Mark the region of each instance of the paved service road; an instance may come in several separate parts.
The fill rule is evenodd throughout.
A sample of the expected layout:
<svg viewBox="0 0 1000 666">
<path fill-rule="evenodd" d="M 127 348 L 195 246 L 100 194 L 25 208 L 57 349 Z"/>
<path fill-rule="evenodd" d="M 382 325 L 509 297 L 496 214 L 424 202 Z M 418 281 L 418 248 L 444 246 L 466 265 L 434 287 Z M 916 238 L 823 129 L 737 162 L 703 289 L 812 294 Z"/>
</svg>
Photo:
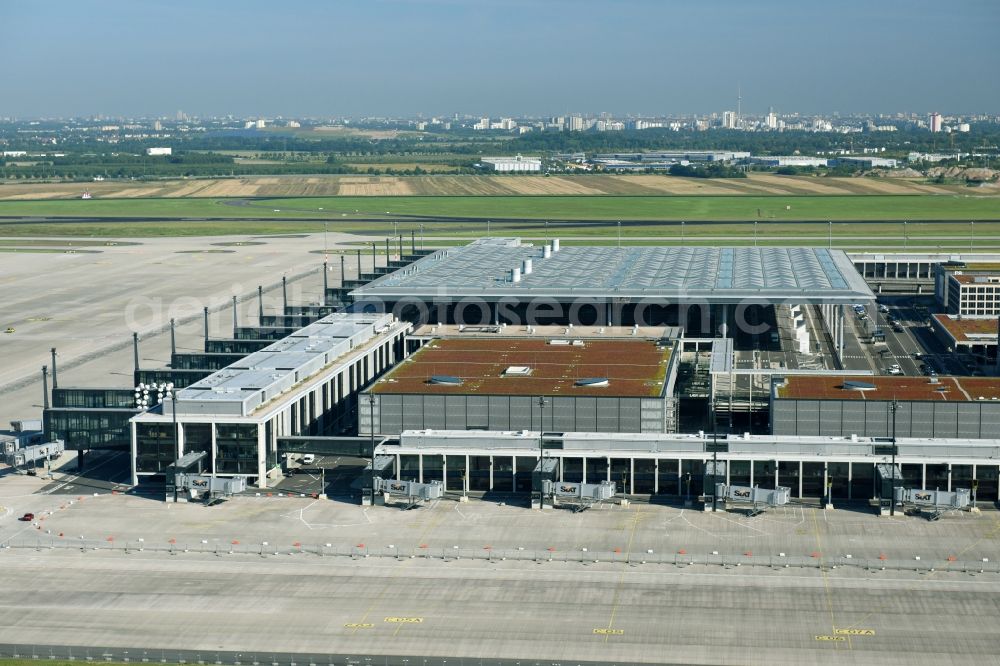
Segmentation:
<svg viewBox="0 0 1000 666">
<path fill-rule="evenodd" d="M 1000 584 L 995 575 L 977 579 L 961 574 L 922 575 L 793 569 L 699 568 L 651 570 L 602 564 L 449 561 L 416 559 L 338 560 L 289 556 L 285 559 L 158 554 L 13 550 L 0 555 L 0 625 L 19 643 L 282 652 L 395 654 L 445 656 L 704 664 L 918 664 L 997 663 L 1000 639 L 995 623 L 1000 607 Z"/>
</svg>

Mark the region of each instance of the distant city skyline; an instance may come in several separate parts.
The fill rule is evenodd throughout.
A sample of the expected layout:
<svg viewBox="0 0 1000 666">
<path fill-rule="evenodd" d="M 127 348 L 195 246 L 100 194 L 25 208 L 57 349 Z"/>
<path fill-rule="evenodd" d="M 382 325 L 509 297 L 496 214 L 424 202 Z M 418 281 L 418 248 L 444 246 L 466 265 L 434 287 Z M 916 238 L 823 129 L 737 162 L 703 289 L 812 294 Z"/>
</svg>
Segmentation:
<svg viewBox="0 0 1000 666">
<path fill-rule="evenodd" d="M 179 108 L 194 116 L 249 115 L 298 117 L 450 115 L 454 113 L 522 117 L 579 113 L 654 116 L 720 113 L 736 110 L 739 93 L 743 115 L 762 116 L 768 112 L 814 114 L 898 113 L 957 115 L 1000 112 L 1000 88 L 991 81 L 1000 64 L 995 34 L 1000 25 L 1000 4 L 991 0 L 905 1 L 842 0 L 834 5 L 777 0 L 658 1 L 512 0 L 497 5 L 457 0 L 355 0 L 278 4 L 255 1 L 204 4 L 186 0 L 55 2 L 9 4 L 3 9 L 8 31 L 0 45 L 6 63 L 0 117 L 113 116 L 170 116 Z"/>
</svg>

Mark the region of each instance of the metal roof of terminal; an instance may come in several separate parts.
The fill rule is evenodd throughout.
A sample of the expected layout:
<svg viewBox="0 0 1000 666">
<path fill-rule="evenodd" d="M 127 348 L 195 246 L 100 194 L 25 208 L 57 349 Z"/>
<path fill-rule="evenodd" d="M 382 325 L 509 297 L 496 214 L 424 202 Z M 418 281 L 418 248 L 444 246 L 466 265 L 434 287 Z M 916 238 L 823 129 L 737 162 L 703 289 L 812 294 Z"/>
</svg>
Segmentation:
<svg viewBox="0 0 1000 666">
<path fill-rule="evenodd" d="M 257 407 L 313 375 L 330 363 L 356 347 L 362 345 L 392 323 L 391 315 L 348 313 L 336 313 L 327 316 L 179 391 L 177 402 L 178 414 L 229 414 L 245 417 Z"/>
<path fill-rule="evenodd" d="M 465 246 L 440 250 L 402 269 L 356 289 L 352 293 L 357 300 L 414 297 L 498 299 L 513 296 L 567 298 L 590 297 L 599 298 L 668 299 L 672 302 L 707 302 L 730 303 L 752 298 L 768 301 L 789 300 L 818 303 L 850 303 L 875 299 L 873 294 L 844 251 L 823 248 L 685 247 L 648 246 L 628 247 L 593 246 L 553 248 L 549 257 L 540 246 L 522 243 L 519 238 L 504 239 L 482 239 Z M 532 271 L 513 282 L 512 270 L 521 270 L 524 259 L 532 259 Z"/>
</svg>

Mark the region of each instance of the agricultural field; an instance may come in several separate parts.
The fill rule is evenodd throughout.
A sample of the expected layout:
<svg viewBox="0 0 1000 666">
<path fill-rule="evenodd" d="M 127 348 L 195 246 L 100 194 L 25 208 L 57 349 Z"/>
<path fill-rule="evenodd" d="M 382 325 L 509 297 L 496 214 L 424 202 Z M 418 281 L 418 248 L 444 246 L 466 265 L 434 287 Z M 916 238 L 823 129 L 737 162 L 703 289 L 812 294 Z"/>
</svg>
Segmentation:
<svg viewBox="0 0 1000 666">
<path fill-rule="evenodd" d="M 973 190 L 963 186 L 930 184 L 918 179 L 908 179 L 789 176 L 753 173 L 747 179 L 699 179 L 647 174 L 621 175 L 602 174 L 550 176 L 458 175 L 439 174 L 428 176 L 333 175 L 252 176 L 224 179 L 183 179 L 179 180 L 30 183 L 11 181 L 0 183 L 0 201 L 63 199 L 79 198 L 85 190 L 95 198 L 197 198 L 234 196 L 241 197 L 374 196 L 459 196 L 566 195 L 683 196 L 856 195 L 955 194 L 1000 195 L 1000 187 L 993 186 Z M 367 159 L 358 159 L 350 164 L 360 169 L 370 166 L 410 169 L 418 165 L 429 172 L 457 168 L 433 159 L 417 159 L 377 164 Z M 366 191 L 358 192 L 357 183 L 368 185 Z"/>
</svg>

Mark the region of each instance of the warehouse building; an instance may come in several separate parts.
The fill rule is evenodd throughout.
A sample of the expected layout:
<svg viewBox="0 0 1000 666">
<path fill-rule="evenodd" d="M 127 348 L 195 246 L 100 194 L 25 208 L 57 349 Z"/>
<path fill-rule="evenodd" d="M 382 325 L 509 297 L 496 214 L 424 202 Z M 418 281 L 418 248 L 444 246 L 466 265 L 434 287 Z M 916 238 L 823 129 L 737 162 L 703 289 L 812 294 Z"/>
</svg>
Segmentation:
<svg viewBox="0 0 1000 666">
<path fill-rule="evenodd" d="M 800 155 L 788 155 L 786 156 L 753 156 L 748 159 L 748 163 L 756 165 L 770 167 L 783 167 L 787 166 L 798 167 L 827 167 L 830 161 L 826 158 Z"/>
<path fill-rule="evenodd" d="M 845 500 L 870 500 L 878 496 L 875 466 L 890 461 L 891 449 L 884 439 L 869 437 L 731 435 L 715 437 L 705 434 L 618 434 L 583 432 L 473 432 L 422 430 L 403 432 L 397 444 L 380 444 L 376 454 L 392 458 L 390 474 L 396 478 L 424 483 L 441 481 L 449 493 L 529 491 L 540 454 L 556 461 L 556 481 L 591 483 L 614 481 L 619 493 L 695 499 L 704 495 L 706 466 L 716 460 L 725 463 L 727 485 L 790 488 L 792 498 L 819 498 L 825 496 L 827 487 L 834 503 Z M 901 466 L 903 487 L 947 490 L 977 487 L 978 501 L 997 502 L 1000 467 L 1000 440 L 900 438 L 895 462 Z"/>
<path fill-rule="evenodd" d="M 264 488 L 279 468 L 278 437 L 333 434 L 352 429 L 358 391 L 402 358 L 405 352 L 404 337 L 410 326 L 387 315 L 337 313 L 328 316 L 177 392 L 175 403 L 170 399 L 131 419 L 132 479 L 137 485 L 140 477 L 159 475 L 184 454 L 203 451 L 209 455 L 205 473 L 216 475 L 242 475 Z"/>
<path fill-rule="evenodd" d="M 884 168 L 893 169 L 898 167 L 898 160 L 891 158 L 885 158 L 869 156 L 842 156 L 831 161 L 833 166 L 846 166 L 864 169 Z"/>
<path fill-rule="evenodd" d="M 477 337 L 467 339 L 447 338 L 433 339 L 378 381 L 362 396 L 358 413 L 360 434 L 396 435 L 409 429 L 487 430 L 492 431 L 534 429 L 606 432 L 673 432 L 676 427 L 676 402 L 673 395 L 677 369 L 672 340 Z"/>
<path fill-rule="evenodd" d="M 933 377 L 854 376 L 787 376 L 772 383 L 770 413 L 772 434 L 782 436 L 892 437 L 991 439 L 1000 435 L 1000 379 L 977 377 Z"/>
<path fill-rule="evenodd" d="M 541 171 L 542 165 L 541 157 L 525 157 L 519 154 L 513 157 L 484 157 L 480 159 L 481 164 L 489 170 L 499 173 L 536 173 Z"/>
</svg>

